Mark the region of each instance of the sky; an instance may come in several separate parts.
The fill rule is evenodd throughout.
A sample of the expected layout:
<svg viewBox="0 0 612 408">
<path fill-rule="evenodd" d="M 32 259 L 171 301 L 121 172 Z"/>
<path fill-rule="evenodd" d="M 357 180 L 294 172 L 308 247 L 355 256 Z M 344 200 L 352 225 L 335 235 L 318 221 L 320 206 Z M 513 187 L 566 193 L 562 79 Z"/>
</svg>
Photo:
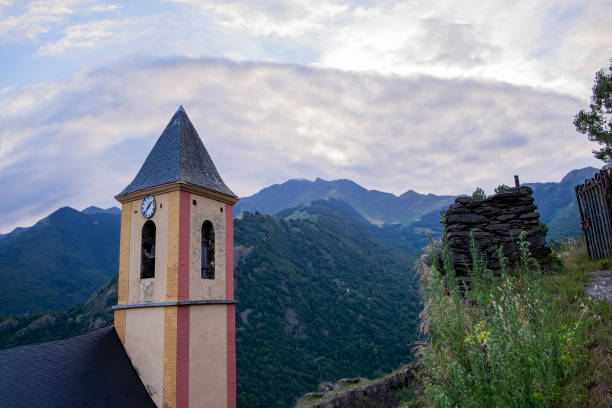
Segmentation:
<svg viewBox="0 0 612 408">
<path fill-rule="evenodd" d="M 254 0 L 244 1 L 147 0 L 117 1 L 56 0 L 20 1 L 0 0 L 0 180 L 1 194 L 0 233 L 30 225 L 60 207 L 114 206 L 114 198 L 133 178 L 179 104 L 183 105 L 227 185 L 239 196 L 248 196 L 267 186 L 294 178 L 351 179 L 367 188 L 399 194 L 411 189 L 421 193 L 448 194 L 471 193 L 478 185 L 490 194 L 498 184 L 512 184 L 514 173 L 524 182 L 558 181 L 571 169 L 603 165 L 591 155 L 596 146 L 576 131 L 571 120 L 580 109 L 588 107 L 595 71 L 608 68 L 612 54 L 612 2 L 607 0 L 417 1 Z"/>
</svg>

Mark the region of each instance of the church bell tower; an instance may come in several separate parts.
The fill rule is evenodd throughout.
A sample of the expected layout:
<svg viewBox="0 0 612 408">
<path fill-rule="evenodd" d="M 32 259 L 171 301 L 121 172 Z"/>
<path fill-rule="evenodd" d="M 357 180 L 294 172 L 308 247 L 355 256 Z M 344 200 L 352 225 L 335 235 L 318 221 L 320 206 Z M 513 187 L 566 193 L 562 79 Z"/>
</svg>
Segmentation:
<svg viewBox="0 0 612 408">
<path fill-rule="evenodd" d="M 224 183 L 195 129 L 181 106 L 171 119 L 134 179 L 116 198 L 122 205 L 118 292 L 118 303 L 114 308 L 115 329 L 143 383 L 157 406 L 161 408 L 181 407 L 236 408 L 235 311 L 233 269 L 233 206 L 239 199 Z"/>
</svg>

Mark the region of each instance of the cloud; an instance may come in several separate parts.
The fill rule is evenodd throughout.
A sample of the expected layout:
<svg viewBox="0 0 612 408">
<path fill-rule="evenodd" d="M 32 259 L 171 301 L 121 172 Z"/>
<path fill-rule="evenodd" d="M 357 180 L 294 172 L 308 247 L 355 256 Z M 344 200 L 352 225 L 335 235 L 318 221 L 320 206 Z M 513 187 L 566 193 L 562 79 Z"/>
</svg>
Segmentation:
<svg viewBox="0 0 612 408">
<path fill-rule="evenodd" d="M 93 21 L 86 24 L 73 25 L 66 28 L 64 37 L 56 41 L 48 43 L 38 49 L 37 54 L 47 56 L 61 54 L 72 48 L 90 48 L 94 46 L 98 40 L 112 36 L 111 28 L 117 24 L 117 22 L 110 20 Z"/>
<path fill-rule="evenodd" d="M 0 124 L 0 183 L 4 190 L 0 227 L 2 231 L 32 222 L 60 206 L 114 205 L 112 197 L 130 182 L 178 105 L 183 104 L 226 182 L 238 195 L 247 196 L 266 186 L 293 178 L 350 178 L 367 187 L 400 194 L 409 189 L 440 194 L 471 192 L 477 184 L 489 191 L 499 184 L 511 184 L 513 174 L 519 174 L 524 182 L 558 180 L 572 169 L 598 163 L 591 157 L 592 146 L 572 128 L 572 116 L 583 106 L 576 98 L 530 88 L 490 82 L 436 78 L 428 76 L 400 77 L 289 65 L 210 59 L 173 58 L 169 59 L 133 59 L 76 74 L 65 80 L 9 89 L 0 96 Z"/>
<path fill-rule="evenodd" d="M 406 2 L 324 0 L 320 1 L 216 1 L 203 3 L 196 0 L 171 0 L 213 19 L 216 25 L 240 34 L 250 42 L 265 44 L 274 39 L 293 45 L 294 50 L 306 49 L 311 61 L 300 61 L 346 70 L 373 71 L 406 75 L 426 74 L 447 78 L 484 79 L 545 88 L 581 97 L 591 86 L 593 73 L 606 64 L 612 50 L 608 39 L 612 33 L 607 17 L 612 13 L 612 3 L 604 1 L 585 2 L 576 0 L 562 3 L 549 0 L 523 1 L 506 0 L 486 2 L 447 0 L 433 2 L 422 0 Z M 286 61 L 264 47 L 255 58 Z M 301 55 L 297 51 L 287 57 Z"/>
<path fill-rule="evenodd" d="M 136 5 L 132 2 L 119 4 L 76 0 L 40 1 L 28 2 L 24 8 L 3 8 L 0 17 L 0 43 L 30 42 L 31 49 L 39 56 L 62 56 L 53 66 L 65 64 L 77 70 L 76 61 L 116 60 L 130 54 L 170 57 L 183 56 L 208 56 L 244 60 L 259 60 L 313 65 L 352 71 L 407 75 L 428 75 L 444 78 L 498 81 L 550 90 L 583 98 L 590 93 L 594 72 L 607 65 L 612 49 L 610 42 L 612 28 L 607 17 L 612 14 L 612 3 L 604 0 L 559 2 L 550 0 L 476 2 L 469 0 L 414 1 L 408 2 L 325 0 L 238 0 L 234 1 L 152 0 Z M 107 28 L 98 32 L 105 40 L 95 36 L 96 32 L 72 30 L 89 28 L 100 12 L 116 23 L 112 30 Z M 23 49 L 10 49 L 8 61 L 14 68 L 32 61 Z M 72 40 L 70 35 L 92 35 L 93 39 Z"/>
<path fill-rule="evenodd" d="M 256 36 L 266 36 L 275 35 L 283 37 L 296 37 L 316 31 L 322 30 L 349 9 L 349 6 L 341 2 L 326 0 L 301 0 L 289 2 L 283 1 L 218 2 L 204 3 L 192 0 L 173 0 L 177 3 L 189 5 L 206 13 L 211 13 L 222 17 L 221 24 L 227 26 L 247 31 Z"/>
<path fill-rule="evenodd" d="M 5 42 L 20 41 L 23 37 L 32 40 L 37 38 L 41 34 L 49 31 L 56 24 L 66 19 L 75 12 L 75 7 L 80 4 L 83 0 L 44 0 L 42 1 L 32 1 L 27 4 L 24 12 L 15 16 L 12 15 L 0 20 L 0 43 Z"/>
<path fill-rule="evenodd" d="M 105 12 L 117 10 L 123 8 L 123 6 L 115 4 L 100 4 L 89 7 L 88 10 L 94 12 Z"/>
</svg>

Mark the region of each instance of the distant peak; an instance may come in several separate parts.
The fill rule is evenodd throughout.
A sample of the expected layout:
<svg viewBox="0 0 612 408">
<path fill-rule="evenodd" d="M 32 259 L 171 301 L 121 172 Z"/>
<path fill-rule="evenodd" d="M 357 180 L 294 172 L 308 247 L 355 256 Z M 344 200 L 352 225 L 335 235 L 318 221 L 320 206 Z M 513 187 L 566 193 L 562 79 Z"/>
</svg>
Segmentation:
<svg viewBox="0 0 612 408">
<path fill-rule="evenodd" d="M 177 113 L 180 112 L 185 113 L 185 111 L 182 105 L 179 105 L 179 108 L 177 109 Z"/>
<path fill-rule="evenodd" d="M 599 172 L 599 169 L 590 166 L 585 168 L 577 169 L 572 170 L 568 173 L 562 178 L 561 183 L 579 183 L 583 182 L 585 178 L 590 178 L 594 176 L 594 174 Z"/>
<path fill-rule="evenodd" d="M 86 215 L 91 215 L 100 213 L 109 214 L 119 215 L 121 214 L 121 210 L 119 208 L 115 207 L 110 207 L 106 209 L 103 209 L 99 207 L 93 206 L 89 206 L 80 212 Z"/>
<path fill-rule="evenodd" d="M 281 184 L 300 182 L 305 182 L 312 183 L 312 181 L 306 178 L 292 178 Z"/>
<path fill-rule="evenodd" d="M 401 198 L 412 198 L 418 196 L 420 196 L 420 194 L 415 191 L 411 189 L 408 190 L 399 196 Z"/>
<path fill-rule="evenodd" d="M 86 213 L 98 212 L 103 211 L 103 209 L 99 207 L 95 206 L 89 206 L 80 212 L 88 214 Z"/>
</svg>

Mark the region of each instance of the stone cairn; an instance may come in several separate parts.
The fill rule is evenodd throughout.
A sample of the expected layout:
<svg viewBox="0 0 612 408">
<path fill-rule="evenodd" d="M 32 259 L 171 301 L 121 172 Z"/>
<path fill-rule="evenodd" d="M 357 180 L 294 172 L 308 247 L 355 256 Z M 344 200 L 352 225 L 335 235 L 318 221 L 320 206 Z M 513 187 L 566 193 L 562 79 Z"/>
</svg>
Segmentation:
<svg viewBox="0 0 612 408">
<path fill-rule="evenodd" d="M 529 248 L 532 256 L 543 266 L 551 265 L 550 250 L 546 245 L 545 235 L 539 223 L 539 215 L 536 211 L 538 207 L 533 204 L 533 190 L 525 185 L 508 189 L 485 199 L 476 199 L 469 197 L 458 197 L 444 214 L 448 242 L 457 276 L 467 277 L 472 266 L 472 259 L 470 249 L 470 232 L 481 255 L 486 255 L 487 267 L 494 271 L 500 270 L 500 264 L 497 253 L 499 245 L 503 246 L 503 255 L 510 267 L 520 259 L 520 254 L 518 242 L 521 231 L 527 232 L 526 239 L 530 244 Z"/>
</svg>

